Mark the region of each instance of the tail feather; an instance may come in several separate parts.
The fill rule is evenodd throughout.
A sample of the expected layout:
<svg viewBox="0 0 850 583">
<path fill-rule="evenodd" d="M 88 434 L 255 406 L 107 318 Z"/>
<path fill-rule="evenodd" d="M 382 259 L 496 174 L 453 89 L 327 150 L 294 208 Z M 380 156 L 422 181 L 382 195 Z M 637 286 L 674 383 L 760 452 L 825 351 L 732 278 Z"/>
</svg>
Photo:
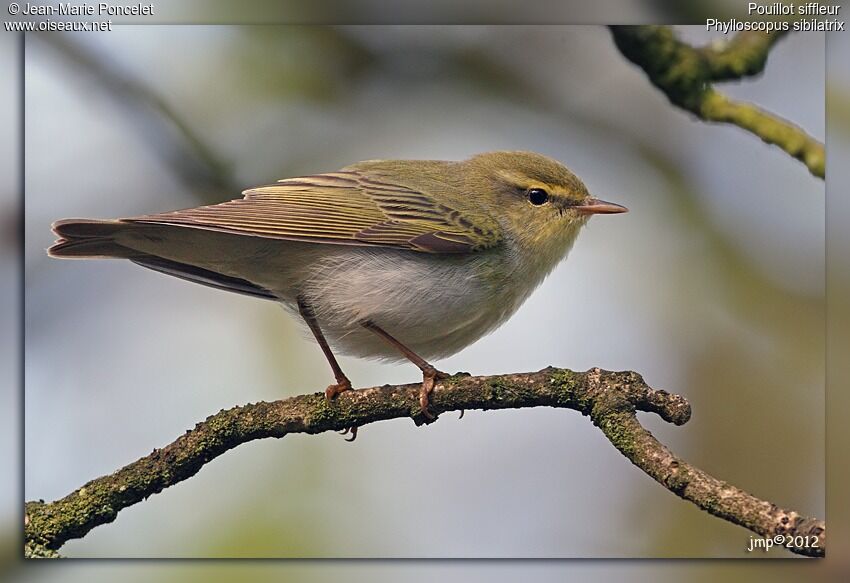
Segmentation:
<svg viewBox="0 0 850 583">
<path fill-rule="evenodd" d="M 66 240 L 62 239 L 55 242 L 47 251 L 48 255 L 55 258 L 124 258 L 131 259 L 137 257 L 140 253 L 122 246 L 109 239 L 102 239 L 95 238 L 91 239 Z"/>
<path fill-rule="evenodd" d="M 120 230 L 128 227 L 128 223 L 116 220 L 71 219 L 64 219 L 54 222 L 51 226 L 52 231 L 61 238 L 68 239 L 102 237 L 110 237 Z"/>
<path fill-rule="evenodd" d="M 115 237 L 121 232 L 127 229 L 143 229 L 151 226 L 117 221 L 103 221 L 84 219 L 64 219 L 53 223 L 52 230 L 59 238 L 47 251 L 49 256 L 57 258 L 124 258 L 149 269 L 211 287 L 264 299 L 277 300 L 276 296 L 265 288 L 244 279 L 223 274 L 196 266 L 153 255 L 127 247 L 116 242 Z"/>
<path fill-rule="evenodd" d="M 59 238 L 47 251 L 49 256 L 59 258 L 130 258 L 137 257 L 139 253 L 116 243 L 113 238 L 116 233 L 129 225 L 118 221 L 104 221 L 84 219 L 64 219 L 53 223 L 51 228 Z"/>
</svg>

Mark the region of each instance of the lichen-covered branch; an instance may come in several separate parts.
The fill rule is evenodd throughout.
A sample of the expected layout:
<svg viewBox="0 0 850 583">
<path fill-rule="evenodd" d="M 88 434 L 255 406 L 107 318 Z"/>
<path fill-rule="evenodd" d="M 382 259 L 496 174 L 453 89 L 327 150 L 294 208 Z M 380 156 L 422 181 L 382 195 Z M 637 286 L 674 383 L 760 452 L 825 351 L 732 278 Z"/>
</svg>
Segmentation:
<svg viewBox="0 0 850 583">
<path fill-rule="evenodd" d="M 491 410 L 545 406 L 572 409 L 590 417 L 616 448 L 643 471 L 677 495 L 716 516 L 742 526 L 764 537 L 779 534 L 817 537 L 818 548 L 790 548 L 795 553 L 822 556 L 825 548 L 825 523 L 756 498 L 703 472 L 675 456 L 638 423 L 635 411 L 651 412 L 678 426 L 688 421 L 691 407 L 683 397 L 649 387 L 637 372 L 606 372 L 597 368 L 582 373 L 550 367 L 539 372 L 490 376 L 456 375 L 437 384 L 431 402 L 434 413 L 472 409 Z M 26 504 L 25 535 L 27 556 L 49 556 L 68 540 L 85 536 L 93 527 L 113 521 L 119 511 L 194 475 L 209 461 L 240 444 L 259 439 L 297 433 L 313 434 L 363 425 L 387 419 L 411 417 L 418 426 L 427 422 L 420 413 L 418 384 L 378 387 L 344 392 L 329 404 L 320 393 L 234 407 L 207 418 L 169 445 L 114 472 L 91 481 L 69 495 L 55 502 L 33 501 Z"/>
<path fill-rule="evenodd" d="M 610 26 L 615 43 L 623 55 L 644 70 L 652 83 L 666 95 L 671 103 L 694 114 L 704 121 L 733 124 L 756 135 L 766 143 L 778 146 L 790 155 L 804 163 L 813 175 L 825 178 L 825 152 L 823 144 L 811 137 L 801 128 L 782 118 L 748 103 L 730 99 L 712 87 L 713 82 L 733 80 L 760 73 L 764 68 L 770 49 L 783 34 L 750 31 L 740 33 L 728 41 L 701 47 L 694 47 L 679 40 L 670 26 Z"/>
<path fill-rule="evenodd" d="M 769 34 L 757 31 L 744 31 L 720 42 L 714 42 L 706 46 L 694 49 L 700 53 L 702 58 L 707 64 L 712 81 L 737 80 L 747 76 L 759 75 L 765 67 L 770 49 L 779 40 L 786 35 L 786 31 L 773 32 Z"/>
</svg>

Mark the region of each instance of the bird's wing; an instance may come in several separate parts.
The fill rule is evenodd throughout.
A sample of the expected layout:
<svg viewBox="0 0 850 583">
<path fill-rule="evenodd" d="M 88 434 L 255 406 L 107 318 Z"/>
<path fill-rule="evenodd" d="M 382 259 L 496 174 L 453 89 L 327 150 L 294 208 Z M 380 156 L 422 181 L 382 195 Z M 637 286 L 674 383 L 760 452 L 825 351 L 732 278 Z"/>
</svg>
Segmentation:
<svg viewBox="0 0 850 583">
<path fill-rule="evenodd" d="M 426 193 L 362 171 L 346 170 L 337 172 L 282 180 L 276 183 L 247 190 L 242 198 L 218 204 L 128 219 L 124 221 L 176 225 L 267 238 L 333 244 L 392 247 L 427 253 L 468 253 L 493 247 L 503 239 L 499 224 L 489 215 L 467 209 L 463 212 L 437 201 Z"/>
</svg>

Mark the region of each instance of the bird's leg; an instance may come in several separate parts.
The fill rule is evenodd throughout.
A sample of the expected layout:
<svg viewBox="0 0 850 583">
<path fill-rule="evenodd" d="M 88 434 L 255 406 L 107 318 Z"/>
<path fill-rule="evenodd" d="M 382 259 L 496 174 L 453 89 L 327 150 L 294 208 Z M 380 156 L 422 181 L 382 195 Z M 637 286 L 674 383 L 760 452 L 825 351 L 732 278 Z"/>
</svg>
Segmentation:
<svg viewBox="0 0 850 583">
<path fill-rule="evenodd" d="M 299 296 L 297 303 L 300 314 L 307 324 L 321 348 L 332 369 L 336 383 L 327 387 L 325 391 L 326 400 L 330 401 L 340 393 L 352 389 L 351 383 L 342 370 L 328 344 L 319 326 L 311 307 Z M 351 427 L 345 429 L 342 434 L 350 433 L 350 437 L 345 440 L 353 442 L 357 434 L 357 427 Z"/>
<path fill-rule="evenodd" d="M 423 374 L 423 380 L 422 387 L 420 391 L 420 405 L 422 414 L 429 420 L 433 420 L 435 417 L 429 409 L 430 396 L 433 391 L 436 380 L 448 378 L 450 375 L 440 371 L 398 340 L 377 325 L 370 321 L 366 321 L 361 324 L 366 328 L 382 338 L 388 343 L 394 347 L 421 370 Z"/>
<path fill-rule="evenodd" d="M 315 317 L 315 315 L 312 309 L 303 298 L 299 297 L 297 303 L 300 314 L 307 324 L 323 352 L 335 376 L 336 384 L 328 386 L 325 393 L 327 399 L 330 400 L 340 393 L 352 388 L 351 382 L 346 376 L 339 365 L 324 336 Z"/>
</svg>

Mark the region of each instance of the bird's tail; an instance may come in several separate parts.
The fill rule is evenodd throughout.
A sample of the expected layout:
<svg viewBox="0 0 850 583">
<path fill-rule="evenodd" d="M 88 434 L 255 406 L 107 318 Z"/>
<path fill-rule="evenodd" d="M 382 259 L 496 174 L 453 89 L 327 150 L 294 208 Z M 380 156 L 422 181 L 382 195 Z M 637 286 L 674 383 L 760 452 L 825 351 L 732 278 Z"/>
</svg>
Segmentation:
<svg viewBox="0 0 850 583">
<path fill-rule="evenodd" d="M 125 222 L 112 220 L 64 219 L 55 222 L 51 227 L 53 231 L 59 238 L 47 251 L 49 256 L 57 258 L 124 258 L 131 259 L 143 254 L 119 244 L 115 241 L 115 236 L 118 232 L 134 226 Z"/>
<path fill-rule="evenodd" d="M 119 234 L 129 229 L 141 229 L 162 228 L 162 226 L 147 225 L 115 220 L 63 219 L 52 224 L 52 230 L 59 238 L 47 251 L 49 256 L 57 258 L 119 258 L 128 259 L 141 266 L 166 274 L 211 287 L 264 299 L 277 300 L 277 296 L 270 291 L 247 280 L 196 266 L 136 250 L 118 243 L 116 239 Z"/>
</svg>

